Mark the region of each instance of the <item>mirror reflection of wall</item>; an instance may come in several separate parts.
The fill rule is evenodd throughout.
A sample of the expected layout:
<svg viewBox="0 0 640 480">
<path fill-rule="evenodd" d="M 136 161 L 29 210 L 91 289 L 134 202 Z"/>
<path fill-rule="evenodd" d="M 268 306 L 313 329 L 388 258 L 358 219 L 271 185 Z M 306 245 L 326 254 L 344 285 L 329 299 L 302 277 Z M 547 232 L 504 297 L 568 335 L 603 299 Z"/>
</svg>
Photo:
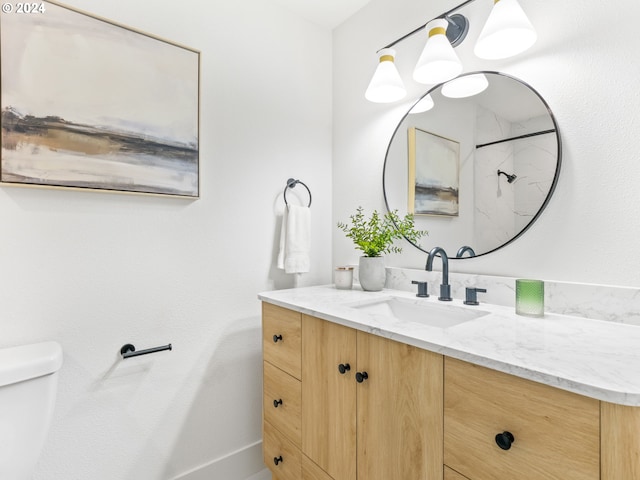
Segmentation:
<svg viewBox="0 0 640 480">
<path fill-rule="evenodd" d="M 471 97 L 452 99 L 442 95 L 440 85 L 429 92 L 435 104 L 431 110 L 417 114 L 407 114 L 399 124 L 389 145 L 383 175 L 385 200 L 389 209 L 404 213 L 412 210 L 412 176 L 409 170 L 409 150 L 408 131 L 415 128 L 459 143 L 459 173 L 458 196 L 459 210 L 457 215 L 416 215 L 416 227 L 430 231 L 419 247 L 426 252 L 433 246 L 441 246 L 453 257 L 461 246 L 471 246 L 476 255 L 486 254 L 510 242 L 524 232 L 540 214 L 552 192 L 558 177 L 560 164 L 560 140 L 555 121 L 547 105 L 531 87 L 509 76 L 492 72 L 484 72 L 489 81 L 489 87 L 483 92 Z"/>
</svg>

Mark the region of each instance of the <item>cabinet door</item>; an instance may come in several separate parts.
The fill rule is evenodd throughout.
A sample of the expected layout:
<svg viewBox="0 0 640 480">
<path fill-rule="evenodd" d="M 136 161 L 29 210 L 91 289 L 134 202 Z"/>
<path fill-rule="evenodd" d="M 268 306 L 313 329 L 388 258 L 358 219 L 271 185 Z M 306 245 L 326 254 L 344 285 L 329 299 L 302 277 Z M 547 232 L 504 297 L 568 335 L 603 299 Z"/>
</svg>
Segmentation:
<svg viewBox="0 0 640 480">
<path fill-rule="evenodd" d="M 309 316 L 303 315 L 302 329 L 302 444 L 304 453 L 335 480 L 356 480 L 356 382 L 354 378 L 356 357 L 356 331 L 352 329 Z M 349 364 L 350 370 L 341 375 L 339 368 L 339 364 Z"/>
<path fill-rule="evenodd" d="M 500 478 L 512 478 L 520 480 L 600 480 L 599 443 L 600 417 L 599 402 L 593 399 L 449 358 L 445 362 L 445 464 L 473 480 L 494 480 Z"/>
<path fill-rule="evenodd" d="M 358 372 L 366 371 L 368 378 L 358 385 L 357 404 L 358 478 L 364 480 L 431 480 L 443 478 L 443 356 L 378 336 L 357 332 Z"/>
</svg>

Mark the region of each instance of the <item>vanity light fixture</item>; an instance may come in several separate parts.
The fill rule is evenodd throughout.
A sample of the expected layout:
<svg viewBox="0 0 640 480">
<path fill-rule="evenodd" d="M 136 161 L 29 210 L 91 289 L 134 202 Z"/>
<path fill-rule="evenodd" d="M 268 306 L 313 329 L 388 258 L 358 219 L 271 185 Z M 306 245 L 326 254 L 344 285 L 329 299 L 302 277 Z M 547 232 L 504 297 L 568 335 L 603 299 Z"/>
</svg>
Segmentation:
<svg viewBox="0 0 640 480">
<path fill-rule="evenodd" d="M 467 75 L 456 78 L 448 82 L 443 85 L 441 91 L 443 95 L 449 98 L 461 98 L 470 97 L 478 94 L 485 90 L 489 84 L 488 80 L 484 74 L 478 73 L 480 74 Z"/>
<path fill-rule="evenodd" d="M 462 72 L 463 67 L 453 48 L 460 44 L 465 38 L 469 29 L 469 23 L 465 15 L 453 13 L 476 0 L 466 0 L 457 6 L 410 32 L 379 50 L 380 62 L 364 96 L 370 101 L 380 103 L 392 102 L 404 98 L 406 92 L 400 76 L 394 64 L 395 52 L 391 47 L 426 28 L 429 32 L 429 37 L 413 73 L 413 77 L 416 82 L 433 85 L 453 79 Z M 535 30 L 517 0 L 494 0 L 494 6 L 475 46 L 474 53 L 479 57 L 485 59 L 502 59 L 521 53 L 533 45 L 538 37 Z"/>
<path fill-rule="evenodd" d="M 503 59 L 519 54 L 532 46 L 537 39 L 536 31 L 523 10 L 517 0 L 495 0 L 494 6 L 487 21 L 484 26 L 474 48 L 474 52 L 480 59 Z"/>
<path fill-rule="evenodd" d="M 428 31 L 428 39 L 414 70 L 413 75 L 414 80 L 419 83 L 433 85 L 444 82 L 456 77 L 462 72 L 463 68 L 462 64 L 454 50 L 452 45 L 446 35 L 449 22 L 443 18 L 439 18 L 429 22 L 426 27 Z"/>
<path fill-rule="evenodd" d="M 389 48 L 385 48 L 378 51 L 379 59 L 379 63 L 367 89 L 365 93 L 365 98 L 370 101 L 376 103 L 390 103 L 401 99 L 406 96 L 406 90 L 401 78 L 394 64 L 395 54 L 395 50 Z"/>
<path fill-rule="evenodd" d="M 426 94 L 421 100 L 417 102 L 409 112 L 411 114 L 416 114 L 425 112 L 432 109 L 434 106 L 434 102 L 430 94 Z"/>
</svg>

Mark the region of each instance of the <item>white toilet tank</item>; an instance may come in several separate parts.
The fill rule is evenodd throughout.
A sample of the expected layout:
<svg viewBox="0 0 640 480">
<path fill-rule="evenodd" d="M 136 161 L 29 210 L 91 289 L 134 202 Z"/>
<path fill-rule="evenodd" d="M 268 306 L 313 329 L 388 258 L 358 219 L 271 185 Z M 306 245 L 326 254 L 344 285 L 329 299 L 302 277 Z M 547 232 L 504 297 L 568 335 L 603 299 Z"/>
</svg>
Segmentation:
<svg viewBox="0 0 640 480">
<path fill-rule="evenodd" d="M 62 348 L 57 342 L 45 342 L 36 344 L 0 349 L 0 479 L 23 480 L 30 479 L 42 449 L 51 420 L 56 397 L 58 371 L 62 364 Z"/>
</svg>

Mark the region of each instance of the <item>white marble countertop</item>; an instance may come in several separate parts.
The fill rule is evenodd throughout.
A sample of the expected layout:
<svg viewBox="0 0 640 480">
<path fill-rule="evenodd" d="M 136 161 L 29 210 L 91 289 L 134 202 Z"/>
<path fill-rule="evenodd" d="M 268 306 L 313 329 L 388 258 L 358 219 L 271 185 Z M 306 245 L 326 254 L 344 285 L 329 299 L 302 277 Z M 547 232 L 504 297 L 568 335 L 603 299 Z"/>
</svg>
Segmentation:
<svg viewBox="0 0 640 480">
<path fill-rule="evenodd" d="M 632 406 L 640 406 L 640 327 L 610 322 L 547 313 L 543 318 L 533 318 L 516 315 L 513 308 L 482 303 L 478 306 L 466 306 L 459 298 L 449 302 L 439 302 L 436 297 L 418 298 L 413 293 L 386 289 L 380 292 L 365 292 L 359 289 L 339 290 L 332 286 L 317 286 L 259 293 L 260 300 L 360 330 L 541 383 L 608 402 Z M 439 328 L 411 321 L 402 321 L 389 316 L 368 313 L 348 306 L 390 296 L 399 297 L 418 303 L 432 303 L 486 311 L 487 315 L 447 328 Z"/>
</svg>

